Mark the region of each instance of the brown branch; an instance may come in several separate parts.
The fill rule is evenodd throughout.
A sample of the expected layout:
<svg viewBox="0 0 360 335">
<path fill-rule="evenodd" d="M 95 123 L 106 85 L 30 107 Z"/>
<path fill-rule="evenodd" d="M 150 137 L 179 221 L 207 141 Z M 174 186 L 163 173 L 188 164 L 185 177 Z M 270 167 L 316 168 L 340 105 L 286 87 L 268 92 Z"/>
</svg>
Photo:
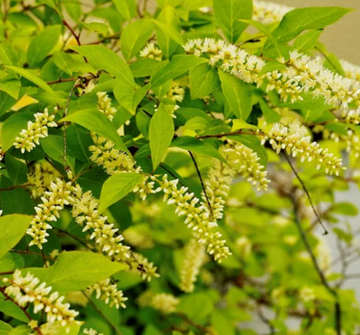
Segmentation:
<svg viewBox="0 0 360 335">
<path fill-rule="evenodd" d="M 75 32 L 69 24 L 64 18 L 62 21 L 62 22 L 69 30 L 71 34 L 72 34 L 76 41 L 79 46 L 81 46 L 80 37 L 80 35 L 75 33 Z"/>
<path fill-rule="evenodd" d="M 10 301 L 22 310 L 25 315 L 28 319 L 30 321 L 32 321 L 33 320 L 29 313 L 27 312 L 26 307 L 22 307 L 5 292 L 6 287 L 0 287 L 0 292 L 4 295 L 5 299 Z M 33 328 L 39 335 L 43 335 L 39 327 L 35 327 Z"/>
<path fill-rule="evenodd" d="M 77 78 L 63 78 L 65 79 L 59 78 L 58 80 L 47 82 L 48 85 L 51 85 L 65 82 L 69 82 L 77 80 Z"/>
<path fill-rule="evenodd" d="M 234 136 L 242 134 L 247 135 L 258 135 L 254 132 L 244 132 L 243 129 L 242 129 L 232 132 L 220 134 L 213 134 L 200 136 L 196 136 L 196 138 L 200 139 L 209 138 L 220 138 L 230 136 Z"/>
<path fill-rule="evenodd" d="M 12 249 L 14 250 L 10 250 L 10 252 L 21 254 L 24 254 L 33 256 L 37 256 L 44 257 L 46 259 L 52 260 L 55 259 L 50 256 L 43 255 L 39 253 L 33 252 L 26 250 L 16 250 Z"/>
<path fill-rule="evenodd" d="M 16 185 L 10 186 L 12 187 L 4 188 L 0 189 L 0 192 L 4 192 L 9 191 L 20 188 L 24 188 L 33 186 L 37 186 L 32 184 L 27 183 L 26 184 Z"/>
<path fill-rule="evenodd" d="M 95 45 L 100 44 L 107 40 L 113 40 L 121 38 L 118 36 L 122 33 L 117 33 L 112 35 L 111 35 L 103 38 L 97 41 L 86 43 L 86 45 Z"/>
<path fill-rule="evenodd" d="M 320 224 L 324 230 L 323 236 L 328 234 L 328 231 L 325 226 L 321 219 L 321 218 L 317 212 L 317 211 L 314 205 L 309 192 L 306 187 L 304 183 L 297 172 L 290 159 L 286 153 L 284 151 L 283 154 L 288 163 L 292 170 L 294 174 L 300 183 L 308 199 L 314 213 Z"/>
</svg>

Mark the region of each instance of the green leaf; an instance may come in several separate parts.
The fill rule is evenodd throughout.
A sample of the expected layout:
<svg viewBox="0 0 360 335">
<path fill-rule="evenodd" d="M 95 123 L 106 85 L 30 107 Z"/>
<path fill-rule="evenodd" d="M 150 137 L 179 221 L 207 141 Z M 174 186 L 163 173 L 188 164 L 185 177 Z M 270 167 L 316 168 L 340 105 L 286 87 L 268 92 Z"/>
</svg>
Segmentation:
<svg viewBox="0 0 360 335">
<path fill-rule="evenodd" d="M 219 86 L 219 79 L 217 74 L 214 68 L 207 64 L 200 64 L 190 70 L 189 75 L 191 98 L 192 99 L 202 98 L 208 95 L 216 90 Z"/>
<path fill-rule="evenodd" d="M 337 203 L 332 206 L 332 211 L 339 214 L 349 216 L 355 216 L 358 214 L 358 210 L 356 206 L 353 204 L 349 202 L 340 202 L 342 203 Z"/>
<path fill-rule="evenodd" d="M 229 103 L 231 109 L 237 118 L 241 119 L 246 120 L 250 114 L 252 107 L 251 93 L 250 86 L 238 78 L 233 75 L 226 73 L 222 71 L 219 71 L 219 75 L 221 83 L 221 86 L 227 102 Z"/>
<path fill-rule="evenodd" d="M 58 13 L 60 17 L 62 16 L 61 13 L 57 7 L 56 1 L 54 0 L 39 0 L 39 3 L 41 3 L 45 4 L 53 9 Z"/>
<path fill-rule="evenodd" d="M 0 295 L 0 312 L 1 312 L 11 317 L 26 323 L 30 321 L 28 319 L 26 316 L 20 308 L 12 302 L 8 300 L 1 294 Z"/>
<path fill-rule="evenodd" d="M 262 111 L 266 121 L 270 123 L 274 123 L 279 121 L 281 119 L 281 115 L 276 112 L 271 108 L 270 108 L 268 104 L 264 99 L 260 99 L 260 105 L 261 111 Z"/>
<path fill-rule="evenodd" d="M 138 54 L 138 53 L 144 46 L 153 33 L 154 26 L 151 20 L 147 19 L 141 19 L 136 21 L 135 21 L 126 26 L 122 33 L 120 43 L 121 41 L 121 49 L 125 59 L 128 61 L 132 58 Z"/>
<path fill-rule="evenodd" d="M 132 19 L 136 14 L 136 7 L 137 5 L 135 0 L 112 0 L 119 13 L 124 17 L 126 21 L 128 21 Z"/>
<path fill-rule="evenodd" d="M 19 268 L 25 267 L 24 266 L 24 260 L 22 256 L 16 253 L 8 252 L 4 255 L 4 256 L 0 258 L 0 272 L 4 272 L 13 271 Z"/>
<path fill-rule="evenodd" d="M 78 21 L 81 17 L 82 13 L 82 10 L 81 5 L 79 0 L 62 0 L 62 4 L 63 3 L 67 13 L 74 21 Z"/>
<path fill-rule="evenodd" d="M 61 27 L 62 26 L 58 25 L 47 27 L 41 32 L 31 41 L 27 50 L 27 56 L 28 62 L 31 67 L 39 63 L 51 52 L 58 42 L 60 37 L 61 31 Z"/>
<path fill-rule="evenodd" d="M 57 102 L 63 100 L 58 97 L 58 96 L 47 83 L 35 75 L 29 70 L 13 66 L 6 66 L 6 67 L 29 80 L 49 94 L 53 100 L 54 99 Z"/>
<path fill-rule="evenodd" d="M 109 120 L 106 116 L 97 110 L 82 110 L 69 115 L 59 121 L 61 122 L 68 121 L 76 123 L 86 128 L 87 129 L 105 137 L 106 138 L 111 140 L 115 143 L 115 147 L 126 152 L 130 154 L 127 148 L 118 134 L 113 124 Z"/>
<path fill-rule="evenodd" d="M 192 68 L 200 64 L 208 62 L 208 60 L 204 58 L 200 58 L 193 55 L 177 55 L 172 58 L 171 62 L 162 68 L 151 77 L 150 83 L 152 88 L 159 86 L 163 84 L 167 81 L 175 78 L 182 75 L 188 71 Z"/>
<path fill-rule="evenodd" d="M 130 68 L 135 78 L 142 77 L 146 77 L 151 75 L 154 69 L 159 63 L 159 61 L 153 59 L 143 58 L 139 59 L 130 65 Z"/>
<path fill-rule="evenodd" d="M 48 268 L 26 268 L 21 271 L 25 275 L 29 272 L 52 288 L 52 292 L 56 291 L 62 294 L 69 292 L 84 290 L 91 285 L 103 280 L 120 271 L 123 271 L 129 267 L 125 264 L 110 261 L 107 257 L 97 253 L 81 251 L 71 251 L 61 253 L 56 262 Z"/>
<path fill-rule="evenodd" d="M 276 39 L 269 30 L 270 29 L 261 23 L 262 22 L 250 20 L 245 20 L 241 19 L 243 20 L 238 20 L 240 21 L 253 26 L 263 33 L 267 36 L 269 43 L 270 41 L 272 45 L 273 44 L 277 51 L 279 56 L 282 56 L 282 51 L 281 53 L 280 47 Z"/>
<path fill-rule="evenodd" d="M 100 69 L 106 71 L 110 74 L 129 83 L 131 85 L 135 85 L 134 80 L 132 73 L 130 69 L 123 59 L 114 52 L 104 46 L 98 45 L 89 45 L 85 46 L 73 46 L 72 48 L 87 59 L 90 63 Z"/>
<path fill-rule="evenodd" d="M 221 161 L 226 164 L 227 164 L 226 160 L 224 158 L 214 147 L 207 143 L 199 139 L 188 136 L 183 136 L 175 139 L 171 144 L 172 147 L 177 147 L 182 149 L 187 150 L 200 155 L 207 156 L 213 158 L 215 158 Z"/>
<path fill-rule="evenodd" d="M 1 82 L 0 83 L 0 91 L 4 91 L 5 92 L 15 99 L 17 100 L 19 96 L 19 92 L 21 87 L 21 84 L 19 80 L 7 80 L 9 81 Z"/>
<path fill-rule="evenodd" d="M 247 26 L 246 23 L 239 22 L 240 19 L 251 19 L 252 15 L 252 0 L 214 0 L 213 6 L 215 18 L 220 28 L 230 43 L 235 43 L 238 39 Z"/>
<path fill-rule="evenodd" d="M 173 28 L 168 26 L 165 24 L 156 20 L 153 20 L 153 21 L 161 30 L 161 31 L 171 39 L 177 43 L 177 44 L 182 45 L 184 44 L 183 39 L 181 34 Z"/>
<path fill-rule="evenodd" d="M 0 321 L 0 335 L 8 335 L 11 330 L 13 329 L 9 324 L 2 321 Z"/>
<path fill-rule="evenodd" d="M 99 22 L 91 22 L 89 23 L 81 22 L 81 26 L 82 25 L 91 31 L 92 31 L 98 34 L 105 35 L 108 33 L 109 27 L 107 24 Z"/>
<path fill-rule="evenodd" d="M 267 159 L 267 154 L 266 150 L 263 145 L 261 145 L 260 141 L 256 136 L 250 135 L 240 135 L 236 136 L 231 136 L 231 139 L 235 141 L 239 142 L 243 144 L 257 153 L 260 158 L 259 163 L 265 167 L 267 163 L 268 157 Z"/>
<path fill-rule="evenodd" d="M 319 29 L 321 30 L 311 30 L 302 34 L 295 39 L 293 46 L 293 48 L 299 51 L 300 52 L 304 52 L 314 47 L 316 44 L 323 30 Z"/>
<path fill-rule="evenodd" d="M 20 134 L 21 130 L 26 128 L 29 120 L 33 118 L 33 114 L 28 112 L 23 112 L 19 113 L 16 113 L 12 115 L 4 122 L 2 127 L 1 136 L 2 150 L 6 152 L 10 148 L 12 147 L 16 137 Z"/>
<path fill-rule="evenodd" d="M 2 257 L 18 243 L 25 234 L 28 227 L 29 227 L 32 217 L 27 215 L 11 214 L 12 215 L 7 215 L 0 217 L 0 237 L 1 241 L 0 248 L 0 258 Z"/>
<path fill-rule="evenodd" d="M 271 61 L 267 63 L 266 63 L 264 67 L 261 70 L 259 74 L 261 76 L 266 73 L 275 71 L 285 69 L 286 67 L 286 65 L 277 61 Z"/>
<path fill-rule="evenodd" d="M 180 303 L 178 307 L 178 311 L 185 314 L 190 319 L 194 322 L 199 323 L 205 322 L 206 319 L 213 310 L 214 309 L 214 305 L 209 295 L 204 292 L 199 293 L 195 293 L 184 295 L 181 298 Z"/>
<path fill-rule="evenodd" d="M 183 39 L 180 33 L 180 20 L 176 10 L 170 5 L 164 7 L 157 18 L 155 22 L 156 28 L 157 42 L 160 48 L 165 59 L 169 59 L 171 55 L 175 52 L 178 46 L 183 44 Z"/>
<path fill-rule="evenodd" d="M 151 155 L 153 167 L 154 172 L 162 160 L 173 138 L 174 134 L 174 125 L 173 120 L 171 116 L 162 103 L 152 118 L 150 123 L 149 136 Z"/>
<path fill-rule="evenodd" d="M 0 43 L 0 63 L 2 63 L 4 65 L 16 65 L 18 61 L 18 56 L 16 51 L 10 43 L 5 41 L 2 41 L 2 43 Z"/>
<path fill-rule="evenodd" d="M 134 173 L 121 173 L 112 176 L 107 179 L 103 185 L 101 192 L 99 212 L 101 213 L 107 208 L 113 204 L 120 200 L 135 188 L 138 184 L 142 182 L 143 178 L 142 174 Z"/>
<path fill-rule="evenodd" d="M 117 80 L 114 87 L 114 93 L 115 97 L 121 106 L 122 106 L 127 110 L 133 115 L 135 115 L 137 107 L 148 91 L 150 87 L 150 84 L 145 85 L 144 87 L 138 88 L 128 84 L 129 83 L 119 80 Z"/>
<path fill-rule="evenodd" d="M 304 30 L 316 29 L 321 29 L 335 22 L 345 15 L 354 10 L 340 7 L 308 7 L 306 8 L 297 8 L 287 13 L 282 20 L 277 28 L 273 31 L 273 35 L 279 43 L 283 43 L 289 41 L 300 34 Z M 270 43 L 266 43 L 266 47 L 268 47 Z"/>
<path fill-rule="evenodd" d="M 21 325 L 11 330 L 11 332 L 7 335 L 28 335 L 32 333 L 31 329 L 27 326 L 25 325 Z"/>
</svg>

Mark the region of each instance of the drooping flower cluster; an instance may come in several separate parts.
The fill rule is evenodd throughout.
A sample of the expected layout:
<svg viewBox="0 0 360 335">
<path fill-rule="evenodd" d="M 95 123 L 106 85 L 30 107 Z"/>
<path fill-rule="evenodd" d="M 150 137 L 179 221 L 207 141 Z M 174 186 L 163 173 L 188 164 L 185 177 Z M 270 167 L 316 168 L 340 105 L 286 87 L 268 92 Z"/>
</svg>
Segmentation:
<svg viewBox="0 0 360 335">
<path fill-rule="evenodd" d="M 254 1 L 253 2 L 253 15 L 252 19 L 258 21 L 262 22 L 264 24 L 270 24 L 276 22 L 281 21 L 284 15 L 288 12 L 292 10 L 294 8 L 275 3 L 262 1 L 256 1 L 258 0 Z"/>
<path fill-rule="evenodd" d="M 193 292 L 195 287 L 194 283 L 195 283 L 201 267 L 204 261 L 205 255 L 204 245 L 200 244 L 195 238 L 192 238 L 186 247 L 184 257 L 183 263 L 181 269 L 180 277 L 181 281 L 179 286 L 181 290 L 187 293 Z"/>
<path fill-rule="evenodd" d="M 138 304 L 143 307 L 150 306 L 157 310 L 163 314 L 170 314 L 176 312 L 177 305 L 178 305 L 180 301 L 175 297 L 171 294 L 165 293 L 158 293 L 154 294 L 152 291 L 148 290 L 143 293 L 138 299 Z"/>
<path fill-rule="evenodd" d="M 140 57 L 145 58 L 154 59 L 160 61 L 162 60 L 162 52 L 158 47 L 157 48 L 153 42 L 149 42 L 141 51 L 140 53 Z"/>
<path fill-rule="evenodd" d="M 95 291 L 96 295 L 96 299 L 100 299 L 102 300 L 111 307 L 113 306 L 117 309 L 121 308 L 126 308 L 125 301 L 129 299 L 125 297 L 124 298 L 122 290 L 118 290 L 118 289 L 116 284 L 112 283 L 110 278 L 104 280 L 89 287 L 89 291 L 91 292 Z"/>
<path fill-rule="evenodd" d="M 360 123 L 360 109 L 355 110 L 353 109 L 351 110 L 344 110 L 342 113 L 342 121 L 350 124 L 359 125 Z"/>
<path fill-rule="evenodd" d="M 169 181 L 166 173 L 161 180 L 153 177 L 153 180 L 156 180 L 160 186 L 156 191 L 163 191 L 164 195 L 164 201 L 168 204 L 175 204 L 176 208 L 175 213 L 181 216 L 186 215 L 185 224 L 194 231 L 195 235 L 199 242 L 207 246 L 207 252 L 214 257 L 216 261 L 220 262 L 231 254 L 229 250 L 225 245 L 225 240 L 221 239 L 222 235 L 213 229 L 218 225 L 212 218 L 208 208 L 200 204 L 200 200 L 194 196 L 194 194 L 188 192 L 188 188 L 183 186 L 179 188 L 177 186 L 179 179 Z"/>
<path fill-rule="evenodd" d="M 111 99 L 109 97 L 106 92 L 97 92 L 98 102 L 98 107 L 99 111 L 106 115 L 111 122 L 116 112 L 116 108 L 112 107 L 111 103 Z"/>
<path fill-rule="evenodd" d="M 40 144 L 39 140 L 48 136 L 48 127 L 57 127 L 57 123 L 54 120 L 56 115 L 49 115 L 47 107 L 43 113 L 36 113 L 34 116 L 36 122 L 28 121 L 27 128 L 22 130 L 19 136 L 15 138 L 14 144 L 15 148 L 20 149 L 23 154 L 26 151 L 31 152 L 35 147 L 35 146 Z M 54 113 L 58 112 L 56 106 L 54 109 Z"/>
<path fill-rule="evenodd" d="M 48 162 L 46 160 L 42 160 L 36 162 L 29 167 L 29 172 L 27 175 L 27 179 L 30 186 L 31 194 L 33 198 L 37 198 L 43 195 L 45 190 L 49 187 L 51 183 L 61 176 L 59 172 Z"/>
<path fill-rule="evenodd" d="M 176 102 L 182 102 L 184 98 L 185 94 L 185 90 L 180 84 L 178 81 L 173 81 L 171 86 L 167 93 L 166 92 L 166 97 Z"/>
<path fill-rule="evenodd" d="M 140 275 L 143 279 L 150 281 L 153 277 L 158 277 L 157 268 L 143 256 L 130 251 L 130 247 L 122 244 L 124 237 L 119 233 L 119 229 L 107 222 L 107 217 L 100 214 L 99 211 L 99 201 L 93 197 L 91 191 L 83 192 L 80 186 L 77 185 L 74 197 L 72 212 L 72 214 L 78 224 L 83 225 L 83 231 L 91 231 L 90 239 L 95 242 L 99 250 L 111 259 L 118 262 L 123 262 L 128 264 L 133 272 Z"/>
<path fill-rule="evenodd" d="M 91 231 L 90 239 L 93 240 L 97 244 L 98 248 L 110 258 L 120 262 L 126 262 L 130 257 L 130 247 L 126 246 L 122 244 L 123 236 L 119 233 L 119 229 L 115 228 L 113 224 L 106 223 L 107 217 L 100 214 L 99 211 L 99 201 L 93 197 L 91 191 L 83 192 L 79 185 L 76 190 L 76 195 L 73 203 L 72 214 L 75 218 L 77 223 L 83 227 L 83 231 Z"/>
<path fill-rule="evenodd" d="M 54 182 L 51 183 L 48 190 L 44 192 L 43 196 L 41 197 L 42 203 L 35 207 L 36 214 L 31 223 L 26 233 L 32 237 L 32 239 L 29 246 L 35 245 L 42 249 L 42 244 L 46 243 L 48 234 L 46 230 L 53 229 L 49 222 L 57 221 L 59 217 L 59 211 L 63 209 L 64 206 L 72 204 L 74 200 L 72 196 L 74 189 L 71 182 L 65 182 L 58 177 Z"/>
<path fill-rule="evenodd" d="M 100 166 L 102 166 L 109 175 L 113 175 L 117 173 L 141 173 L 142 171 L 141 167 L 135 167 L 135 163 L 133 159 L 123 151 L 113 148 L 115 147 L 115 143 L 101 136 L 93 135 L 94 145 L 90 146 L 89 149 L 92 153 L 90 159 L 95 163 Z M 139 193 L 140 199 L 145 200 L 148 194 L 154 193 L 153 189 L 154 183 L 148 179 L 150 178 L 143 173 L 143 181 L 132 191 Z"/>
<path fill-rule="evenodd" d="M 207 200 L 204 191 L 202 194 L 203 205 L 208 207 L 208 200 L 210 204 L 212 215 L 217 219 L 221 219 L 223 215 L 223 210 L 226 198 L 228 194 L 233 178 L 237 175 L 239 175 L 256 186 L 258 190 L 262 189 L 266 190 L 268 186 L 269 180 L 266 178 L 267 172 L 259 162 L 260 158 L 254 151 L 242 144 L 229 140 L 228 139 L 227 144 L 220 147 L 219 151 L 228 163 L 226 164 L 216 159 L 213 160 L 213 164 L 208 173 L 208 177 L 205 183 L 205 185 Z"/>
<path fill-rule="evenodd" d="M 179 304 L 179 300 L 171 294 L 164 293 L 160 293 L 154 295 L 151 300 L 151 304 L 150 305 L 157 310 L 164 314 L 170 314 L 175 312 L 178 304 Z"/>
<path fill-rule="evenodd" d="M 150 229 L 148 225 L 144 224 L 139 224 L 137 225 L 133 225 L 129 227 L 124 231 L 123 230 L 123 235 L 128 244 L 137 248 L 148 249 L 148 248 L 152 248 L 154 246 L 154 242 L 152 238 Z"/>
<path fill-rule="evenodd" d="M 209 65 L 218 66 L 224 71 L 236 75 L 241 79 L 248 83 L 255 84 L 260 88 L 264 82 L 266 91 L 275 90 L 283 101 L 289 101 L 294 102 L 298 100 L 303 100 L 302 93 L 311 93 L 315 98 L 323 97 L 326 103 L 332 106 L 340 107 L 346 110 L 351 102 L 360 107 L 360 83 L 350 78 L 346 78 L 338 74 L 336 74 L 324 67 L 321 60 L 312 58 L 295 50 L 289 53 L 289 60 L 279 59 L 279 62 L 284 63 L 284 68 L 277 70 L 271 71 L 261 74 L 261 71 L 264 67 L 266 63 L 259 57 L 252 55 L 237 47 L 222 40 L 206 39 L 189 40 L 184 46 L 185 52 L 200 56 L 209 56 Z"/>
<path fill-rule="evenodd" d="M 40 283 L 40 280 L 29 273 L 25 276 L 22 275 L 20 270 L 16 270 L 11 279 L 4 277 L 3 282 L 8 285 L 5 290 L 5 293 L 11 297 L 20 307 L 25 307 L 29 304 L 33 304 L 34 308 L 33 310 L 35 314 L 42 311 L 46 314 L 47 320 L 49 324 L 59 321 L 63 327 L 78 323 L 75 319 L 79 313 L 77 311 L 70 309 L 70 304 L 64 302 L 64 297 L 59 295 L 58 292 L 51 293 L 52 289 L 51 286 L 46 286 L 46 283 Z"/>
<path fill-rule="evenodd" d="M 346 77 L 351 78 L 355 80 L 360 81 L 360 66 L 356 65 L 353 64 L 345 60 L 341 60 L 340 62 L 342 66 L 345 73 Z"/>
<path fill-rule="evenodd" d="M 319 143 L 315 142 L 311 142 L 311 137 L 306 134 L 306 128 L 297 122 L 293 122 L 289 126 L 285 126 L 279 123 L 275 123 L 269 131 L 264 133 L 259 133 L 259 136 L 262 140 L 263 145 L 267 140 L 274 150 L 278 153 L 282 150 L 286 150 L 287 154 L 294 156 L 292 157 L 300 156 L 301 161 L 315 162 L 317 170 L 323 166 L 325 168 L 325 172 L 331 175 L 333 174 L 338 175 L 344 168 L 342 164 L 342 159 L 337 157 L 326 148 L 326 149 L 320 147 Z"/>
</svg>

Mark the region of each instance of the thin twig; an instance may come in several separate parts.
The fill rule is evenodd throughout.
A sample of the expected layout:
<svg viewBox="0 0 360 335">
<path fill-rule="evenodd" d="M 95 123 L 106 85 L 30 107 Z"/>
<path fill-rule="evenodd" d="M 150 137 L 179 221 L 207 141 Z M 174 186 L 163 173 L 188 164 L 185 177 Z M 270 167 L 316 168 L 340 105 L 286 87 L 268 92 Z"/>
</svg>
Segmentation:
<svg viewBox="0 0 360 335">
<path fill-rule="evenodd" d="M 112 322 L 96 305 L 88 295 L 83 291 L 82 292 L 82 293 L 86 298 L 92 306 L 104 319 L 115 332 L 120 335 L 124 335 L 123 334 Z"/>
<path fill-rule="evenodd" d="M 191 158 L 196 169 L 197 173 L 198 176 L 201 183 L 201 184 L 203 191 L 208 207 L 211 214 L 211 216 L 213 216 L 213 212 L 211 204 L 207 194 L 205 184 L 204 184 L 202 176 L 197 164 L 197 163 L 194 156 L 191 151 L 188 151 Z"/>
<path fill-rule="evenodd" d="M 219 134 L 213 134 L 200 136 L 196 136 L 196 138 L 200 139 L 209 138 L 220 138 L 230 136 L 234 136 L 242 134 L 247 135 L 258 135 L 254 132 L 246 132 L 242 129 L 232 132 Z"/>
<path fill-rule="evenodd" d="M 334 309 L 335 309 L 334 318 L 335 322 L 334 327 L 337 335 L 341 335 L 341 308 L 337 291 L 330 286 L 326 279 L 324 274 L 319 265 L 309 242 L 306 234 L 301 225 L 300 220 L 297 213 L 297 207 L 296 200 L 291 193 L 288 196 L 293 204 L 294 221 L 297 228 L 300 236 L 305 247 L 312 261 L 314 267 L 318 275 L 323 286 L 334 296 L 335 300 Z"/>
<path fill-rule="evenodd" d="M 63 128 L 63 134 L 64 132 L 63 139 L 63 152 L 64 168 L 66 171 L 69 167 L 67 165 L 67 134 L 66 134 L 68 122 L 66 121 L 64 121 Z M 67 115 L 71 98 L 71 97 L 76 86 L 79 80 L 80 79 L 77 79 L 71 89 L 68 96 L 67 100 L 66 105 L 63 116 L 65 118 Z"/>
<path fill-rule="evenodd" d="M 47 82 L 48 85 L 51 85 L 65 82 L 69 82 L 77 80 L 77 78 L 59 78 L 58 80 Z"/>
<path fill-rule="evenodd" d="M 215 335 L 215 333 L 210 329 L 206 327 L 199 325 L 195 323 L 184 314 L 180 313 L 177 313 L 177 315 L 179 315 L 182 320 L 191 326 L 197 329 L 203 333 L 204 334 Z"/>
<path fill-rule="evenodd" d="M 314 213 L 320 224 L 324 230 L 323 236 L 328 234 L 328 230 L 327 230 L 318 213 L 314 205 L 309 192 L 308 191 L 304 183 L 297 172 L 288 156 L 284 151 L 283 154 L 284 156 L 291 168 L 296 177 L 299 181 L 308 199 Z"/>
<path fill-rule="evenodd" d="M 62 22 L 69 30 L 71 34 L 72 34 L 76 41 L 79 46 L 81 46 L 80 37 L 79 35 L 75 33 L 75 32 L 69 24 L 64 18 L 62 21 Z"/>
<path fill-rule="evenodd" d="M 88 249 L 92 251 L 93 251 L 91 247 L 90 247 L 84 242 L 80 239 L 74 235 L 73 235 L 67 231 L 63 230 L 59 228 L 53 227 L 53 229 L 54 229 L 65 235 L 66 235 L 77 241 L 79 243 Z"/>
</svg>

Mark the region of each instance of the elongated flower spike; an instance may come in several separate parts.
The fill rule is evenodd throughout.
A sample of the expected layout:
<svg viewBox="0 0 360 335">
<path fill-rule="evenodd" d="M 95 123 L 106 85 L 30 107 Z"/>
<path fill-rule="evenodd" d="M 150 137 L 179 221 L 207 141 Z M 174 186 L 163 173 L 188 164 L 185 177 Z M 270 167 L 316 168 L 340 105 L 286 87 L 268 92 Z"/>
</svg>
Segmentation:
<svg viewBox="0 0 360 335">
<path fill-rule="evenodd" d="M 205 181 L 206 197 L 204 191 L 202 194 L 202 205 L 208 207 L 210 202 L 211 211 L 214 218 L 218 220 L 222 218 L 225 201 L 228 195 L 233 178 L 238 175 L 242 177 L 254 185 L 259 190 L 267 190 L 269 180 L 266 178 L 267 172 L 259 162 L 260 158 L 254 151 L 242 144 L 229 140 L 228 139 L 227 143 L 220 147 L 219 151 L 226 160 L 228 164 L 223 163 L 217 159 L 214 159 L 212 166 L 208 172 L 208 177 Z"/>
<path fill-rule="evenodd" d="M 198 243 L 196 239 L 193 237 L 185 248 L 185 253 L 183 263 L 181 269 L 180 277 L 181 281 L 179 286 L 182 291 L 189 293 L 194 291 L 195 286 L 194 284 L 200 271 L 201 265 L 203 264 L 205 257 L 205 250 L 204 245 Z"/>
<path fill-rule="evenodd" d="M 320 147 L 319 143 L 311 141 L 311 137 L 307 135 L 306 128 L 297 122 L 293 122 L 289 127 L 283 125 L 279 123 L 274 124 L 270 131 L 264 133 L 259 135 L 263 144 L 268 141 L 274 150 L 279 154 L 281 150 L 285 150 L 290 155 L 294 157 L 299 156 L 302 161 L 315 162 L 317 170 L 324 166 L 326 174 L 333 175 L 338 175 L 345 169 L 342 164 L 342 159 L 337 157 L 326 149 Z"/>
<path fill-rule="evenodd" d="M 57 123 L 54 120 L 56 115 L 49 115 L 48 109 L 46 108 L 43 113 L 35 113 L 35 122 L 28 121 L 27 128 L 22 130 L 19 136 L 15 138 L 14 144 L 15 148 L 20 149 L 23 154 L 26 151 L 31 152 L 35 147 L 35 146 L 40 144 L 39 140 L 48 136 L 48 127 L 57 127 Z M 56 113 L 57 109 L 55 106 L 54 113 Z"/>
<path fill-rule="evenodd" d="M 69 205 L 73 203 L 74 199 L 72 195 L 74 188 L 71 182 L 66 182 L 59 178 L 58 178 L 53 182 L 51 183 L 48 190 L 44 192 L 43 196 L 41 197 L 42 203 L 35 207 L 36 214 L 31 223 L 26 233 L 32 237 L 32 239 L 29 246 L 35 245 L 42 250 L 42 245 L 47 242 L 47 236 L 50 235 L 46 232 L 53 227 L 48 223 L 55 221 L 59 218 L 59 211 L 63 209 L 65 205 Z"/>
<path fill-rule="evenodd" d="M 156 181 L 160 186 L 155 192 L 163 191 L 164 195 L 164 200 L 169 205 L 174 204 L 176 207 L 175 213 L 179 216 L 186 216 L 185 223 L 187 227 L 192 229 L 199 243 L 206 245 L 208 253 L 213 256 L 216 261 L 220 262 L 231 254 L 229 250 L 225 245 L 226 240 L 221 239 L 222 235 L 213 229 L 218 225 L 212 218 L 208 208 L 200 204 L 200 200 L 195 197 L 193 193 L 189 193 L 187 188 L 183 186 L 179 188 L 177 187 L 178 179 L 169 181 L 167 175 L 164 175 L 161 180 L 153 176 L 152 180 Z"/>
<path fill-rule="evenodd" d="M 98 102 L 98 107 L 99 111 L 106 115 L 111 122 L 116 112 L 116 108 L 112 107 L 111 103 L 111 99 L 109 97 L 106 92 L 97 92 Z"/>
<path fill-rule="evenodd" d="M 107 279 L 102 281 L 91 286 L 88 290 L 91 292 L 95 291 L 96 295 L 96 298 L 99 299 L 104 300 L 106 304 L 108 304 L 110 307 L 115 306 L 116 309 L 122 308 L 126 308 L 125 301 L 129 299 L 123 296 L 123 293 L 120 289 L 119 291 L 116 284 L 112 283 L 110 278 Z"/>
<path fill-rule="evenodd" d="M 309 56 L 294 50 L 289 53 L 289 60 L 278 59 L 279 62 L 284 63 L 285 67 L 283 69 L 267 72 L 262 75 L 261 71 L 266 64 L 263 59 L 254 55 L 248 53 L 244 50 L 222 40 L 218 40 L 207 38 L 188 41 L 184 46 L 185 52 L 199 56 L 204 56 L 209 57 L 209 64 L 212 66 L 217 66 L 222 70 L 237 76 L 241 79 L 248 83 L 255 84 L 260 88 L 264 83 L 266 91 L 271 91 L 275 90 L 278 94 L 281 100 L 293 102 L 303 100 L 302 93 L 310 93 L 314 98 L 323 97 L 328 105 L 344 109 L 348 109 L 350 104 L 355 104 L 356 108 L 360 107 L 360 82 L 334 73 L 325 67 L 320 59 L 314 59 Z"/>
<path fill-rule="evenodd" d="M 40 280 L 29 273 L 24 277 L 19 269 L 14 272 L 12 279 L 4 278 L 3 281 L 7 286 L 5 290 L 5 293 L 12 297 L 19 306 L 24 307 L 31 303 L 34 307 L 33 310 L 35 314 L 42 311 L 46 314 L 47 322 L 52 323 L 60 321 L 62 326 L 65 327 L 78 323 L 75 319 L 79 313 L 77 311 L 70 309 L 70 305 L 68 303 L 64 303 L 64 297 L 55 292 L 51 293 L 52 289 L 50 286 L 46 286 L 46 283 L 40 283 Z M 68 327 L 67 332 L 70 330 Z"/>
</svg>

